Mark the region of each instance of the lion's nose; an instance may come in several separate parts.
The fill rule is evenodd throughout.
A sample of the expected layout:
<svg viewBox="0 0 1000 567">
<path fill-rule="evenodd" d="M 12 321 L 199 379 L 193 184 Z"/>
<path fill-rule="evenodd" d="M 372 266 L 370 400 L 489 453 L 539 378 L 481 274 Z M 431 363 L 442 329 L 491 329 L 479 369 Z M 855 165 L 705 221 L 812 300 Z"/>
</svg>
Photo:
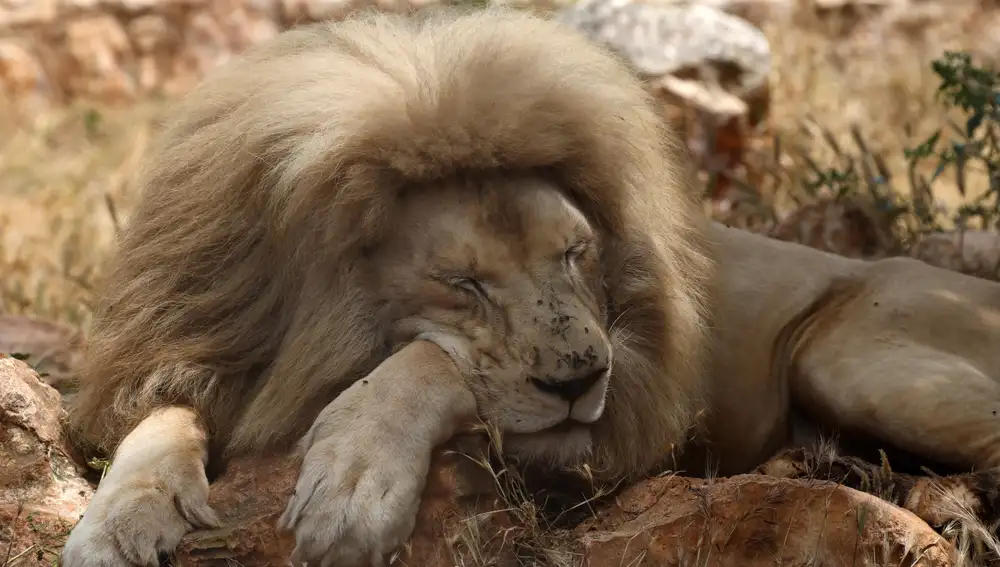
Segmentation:
<svg viewBox="0 0 1000 567">
<path fill-rule="evenodd" d="M 607 372 L 607 368 L 603 368 L 585 375 L 564 380 L 544 380 L 536 378 L 531 378 L 531 382 L 540 390 L 547 393 L 555 395 L 566 401 L 571 403 L 586 394 L 602 377 Z"/>
</svg>

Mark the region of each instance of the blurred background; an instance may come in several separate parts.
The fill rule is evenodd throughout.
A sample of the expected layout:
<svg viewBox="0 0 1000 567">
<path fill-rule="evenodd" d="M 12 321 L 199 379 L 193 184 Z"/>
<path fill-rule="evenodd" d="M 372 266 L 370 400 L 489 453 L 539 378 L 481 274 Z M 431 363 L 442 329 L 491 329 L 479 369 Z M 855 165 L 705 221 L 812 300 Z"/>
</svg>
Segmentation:
<svg viewBox="0 0 1000 567">
<path fill-rule="evenodd" d="M 699 166 L 706 211 L 722 222 L 844 255 L 875 258 L 902 254 L 982 277 L 997 278 L 1000 255 L 996 236 L 1000 210 L 1000 6 L 996 0 L 585 0 L 511 0 L 516 7 L 556 17 L 621 54 L 645 78 Z M 88 326 L 103 263 L 135 200 L 132 179 L 169 102 L 200 80 L 207 71 L 249 46 L 299 23 L 338 19 L 359 9 L 402 11 L 435 8 L 436 0 L 0 0 L 0 351 L 26 357 L 59 389 L 65 390 Z"/>
</svg>

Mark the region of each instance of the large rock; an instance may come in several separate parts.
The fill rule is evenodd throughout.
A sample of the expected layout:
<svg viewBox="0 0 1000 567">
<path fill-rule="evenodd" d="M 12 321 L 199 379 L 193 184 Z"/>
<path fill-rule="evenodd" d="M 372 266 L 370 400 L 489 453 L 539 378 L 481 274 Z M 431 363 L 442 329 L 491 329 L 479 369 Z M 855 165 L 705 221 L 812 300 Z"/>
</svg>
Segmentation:
<svg viewBox="0 0 1000 567">
<path fill-rule="evenodd" d="M 932 265 L 987 279 L 996 280 L 1000 279 L 1000 233 L 993 231 L 967 230 L 953 232 L 928 234 L 919 239 L 910 250 L 910 255 Z"/>
<path fill-rule="evenodd" d="M 839 198 L 823 197 L 799 208 L 776 223 L 759 227 L 758 231 L 776 239 L 798 243 L 820 250 L 854 258 L 875 259 L 906 255 L 937 267 L 991 280 L 1000 280 L 1000 232 L 980 230 L 959 230 L 921 234 L 908 247 L 898 233 L 894 215 L 867 197 L 846 196 Z"/>
<path fill-rule="evenodd" d="M 954 547 L 911 513 L 867 494 L 828 481 L 792 481 L 760 475 L 743 475 L 712 481 L 666 476 L 642 482 L 624 492 L 610 509 L 601 513 L 598 518 L 577 530 L 584 549 L 585 566 L 626 565 L 750 567 L 833 565 L 893 565 L 940 567 L 955 565 Z"/>
<path fill-rule="evenodd" d="M 92 488 L 83 478 L 83 471 L 70 456 L 64 445 L 61 430 L 62 407 L 59 393 L 41 381 L 38 376 L 26 363 L 4 356 L 0 361 L 0 550 L 8 557 L 3 563 L 20 567 L 52 566 L 71 528 L 82 515 L 93 494 Z"/>
<path fill-rule="evenodd" d="M 723 118 L 751 113 L 750 105 L 766 94 L 771 64 L 771 54 L 768 40 L 761 30 L 746 20 L 717 8 L 700 3 L 664 5 L 636 0 L 580 0 L 560 10 L 556 18 L 619 53 L 642 75 L 650 79 L 657 89 L 695 107 Z"/>
<path fill-rule="evenodd" d="M 413 539 L 400 556 L 401 564 L 431 567 L 462 565 L 568 564 L 599 567 L 614 565 L 701 566 L 864 565 L 873 557 L 882 564 L 944 567 L 954 565 L 954 547 L 913 514 L 870 495 L 830 482 L 779 479 L 756 474 L 709 481 L 667 475 L 638 483 L 602 507 L 591 504 L 598 512 L 574 529 L 546 529 L 531 504 L 511 496 L 500 498 L 493 478 L 472 459 L 444 451 L 436 457 Z M 239 461 L 213 487 L 211 501 L 222 516 L 225 528 L 188 534 L 173 562 L 179 567 L 239 564 L 249 567 L 284 564 L 293 545 L 289 535 L 276 533 L 274 523 L 293 491 L 298 464 L 294 458 L 274 457 L 255 462 Z"/>
<path fill-rule="evenodd" d="M 18 355 L 35 369 L 45 382 L 64 394 L 75 390 L 74 372 L 81 361 L 81 351 L 85 338 L 80 330 L 60 323 L 22 315 L 0 315 L 0 353 L 8 355 Z"/>
<path fill-rule="evenodd" d="M 296 457 L 276 455 L 260 459 L 238 459 L 230 463 L 224 476 L 211 485 L 210 503 L 219 514 L 223 528 L 193 532 L 183 539 L 171 563 L 176 567 L 203 567 L 238 564 L 247 567 L 260 567 L 285 564 L 295 544 L 291 535 L 277 530 L 276 523 L 295 488 L 300 462 Z M 504 507 L 494 491 L 494 478 L 478 462 L 485 451 L 485 446 L 473 438 L 460 438 L 434 456 L 414 535 L 408 548 L 401 553 L 404 564 L 425 567 L 452 567 L 455 555 L 490 554 L 496 559 L 514 560 L 503 544 L 503 534 L 510 526 L 510 517 L 500 510 Z M 483 514 L 472 523 L 466 521 L 477 513 Z"/>
<path fill-rule="evenodd" d="M 208 71 L 249 46 L 269 38 L 281 30 L 298 23 L 340 18 L 353 10 L 370 7 L 393 11 L 409 10 L 435 0 L 221 0 L 0 0 L 0 89 L 13 98 L 39 98 L 46 101 L 64 101 L 81 97 L 111 101 L 128 101 L 150 94 L 179 94 L 192 87 Z"/>
<path fill-rule="evenodd" d="M 873 200 L 861 197 L 846 196 L 842 198 L 820 198 L 797 209 L 765 231 L 770 237 L 780 240 L 799 243 L 816 249 L 852 258 L 878 259 L 903 254 L 903 244 L 895 230 L 893 215 L 879 207 Z"/>
<path fill-rule="evenodd" d="M 81 99 L 126 102 L 154 95 L 176 96 L 188 90 L 209 72 L 235 54 L 296 24 L 340 19 L 355 11 L 369 7 L 392 12 L 406 12 L 458 1 L 454 0 L 0 0 L 0 95 L 47 104 Z M 679 125 L 702 170 L 719 175 L 709 188 L 714 200 L 722 200 L 731 183 L 730 176 L 741 168 L 749 168 L 745 158 L 752 133 L 768 114 L 771 58 L 768 41 L 755 25 L 735 14 L 753 12 L 724 5 L 728 11 L 699 3 L 658 5 L 654 2 L 616 0 L 484 0 L 488 3 L 516 4 L 539 11 L 554 11 L 562 21 L 622 54 L 648 80 L 650 88 L 664 100 L 664 113 Z"/>
<path fill-rule="evenodd" d="M 712 202 L 728 201 L 729 177 L 738 167 L 747 167 L 745 156 L 753 133 L 765 120 L 770 102 L 771 49 L 767 38 L 755 24 L 735 14 L 701 2 L 655 2 L 640 0 L 580 0 L 558 11 L 558 19 L 621 55 L 642 76 L 646 78 L 652 91 L 664 101 L 664 112 L 680 129 L 691 152 L 703 170 L 717 176 L 708 189 Z"/>
</svg>

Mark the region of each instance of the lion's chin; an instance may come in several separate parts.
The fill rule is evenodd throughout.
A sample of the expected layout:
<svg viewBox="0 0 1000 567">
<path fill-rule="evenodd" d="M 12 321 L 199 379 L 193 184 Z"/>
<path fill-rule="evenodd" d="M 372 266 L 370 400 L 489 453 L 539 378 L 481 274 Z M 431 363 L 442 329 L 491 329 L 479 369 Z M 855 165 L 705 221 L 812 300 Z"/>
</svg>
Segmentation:
<svg viewBox="0 0 1000 567">
<path fill-rule="evenodd" d="M 592 434 L 590 426 L 571 420 L 564 420 L 557 425 L 534 433 L 522 434 L 504 434 L 504 452 L 525 463 L 537 464 L 552 467 L 570 467 L 578 464 L 592 453 Z"/>
</svg>

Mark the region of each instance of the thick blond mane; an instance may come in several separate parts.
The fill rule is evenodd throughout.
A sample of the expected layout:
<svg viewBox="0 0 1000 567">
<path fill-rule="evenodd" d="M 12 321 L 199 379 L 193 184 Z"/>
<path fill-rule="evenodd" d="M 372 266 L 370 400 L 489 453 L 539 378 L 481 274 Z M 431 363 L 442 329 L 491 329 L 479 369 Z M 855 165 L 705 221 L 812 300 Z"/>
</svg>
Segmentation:
<svg viewBox="0 0 1000 567">
<path fill-rule="evenodd" d="M 368 13 L 338 24 L 314 25 L 287 32 L 218 70 L 180 104 L 148 159 L 141 180 L 142 198 L 109 268 L 70 423 L 81 441 L 108 451 L 157 404 L 187 404 L 200 410 L 218 447 L 237 452 L 286 441 L 303 432 L 325 402 L 388 355 L 376 313 L 378 297 L 370 297 L 356 263 L 389 227 L 383 222 L 401 188 L 471 170 L 552 172 L 593 222 L 619 239 L 608 254 L 610 291 L 617 308 L 614 338 L 618 349 L 608 412 L 598 429 L 598 464 L 610 475 L 637 473 L 682 439 L 701 401 L 710 262 L 702 249 L 702 218 L 672 134 L 663 125 L 640 82 L 616 58 L 560 24 L 497 8 L 459 16 L 447 11 L 416 19 Z"/>
</svg>

